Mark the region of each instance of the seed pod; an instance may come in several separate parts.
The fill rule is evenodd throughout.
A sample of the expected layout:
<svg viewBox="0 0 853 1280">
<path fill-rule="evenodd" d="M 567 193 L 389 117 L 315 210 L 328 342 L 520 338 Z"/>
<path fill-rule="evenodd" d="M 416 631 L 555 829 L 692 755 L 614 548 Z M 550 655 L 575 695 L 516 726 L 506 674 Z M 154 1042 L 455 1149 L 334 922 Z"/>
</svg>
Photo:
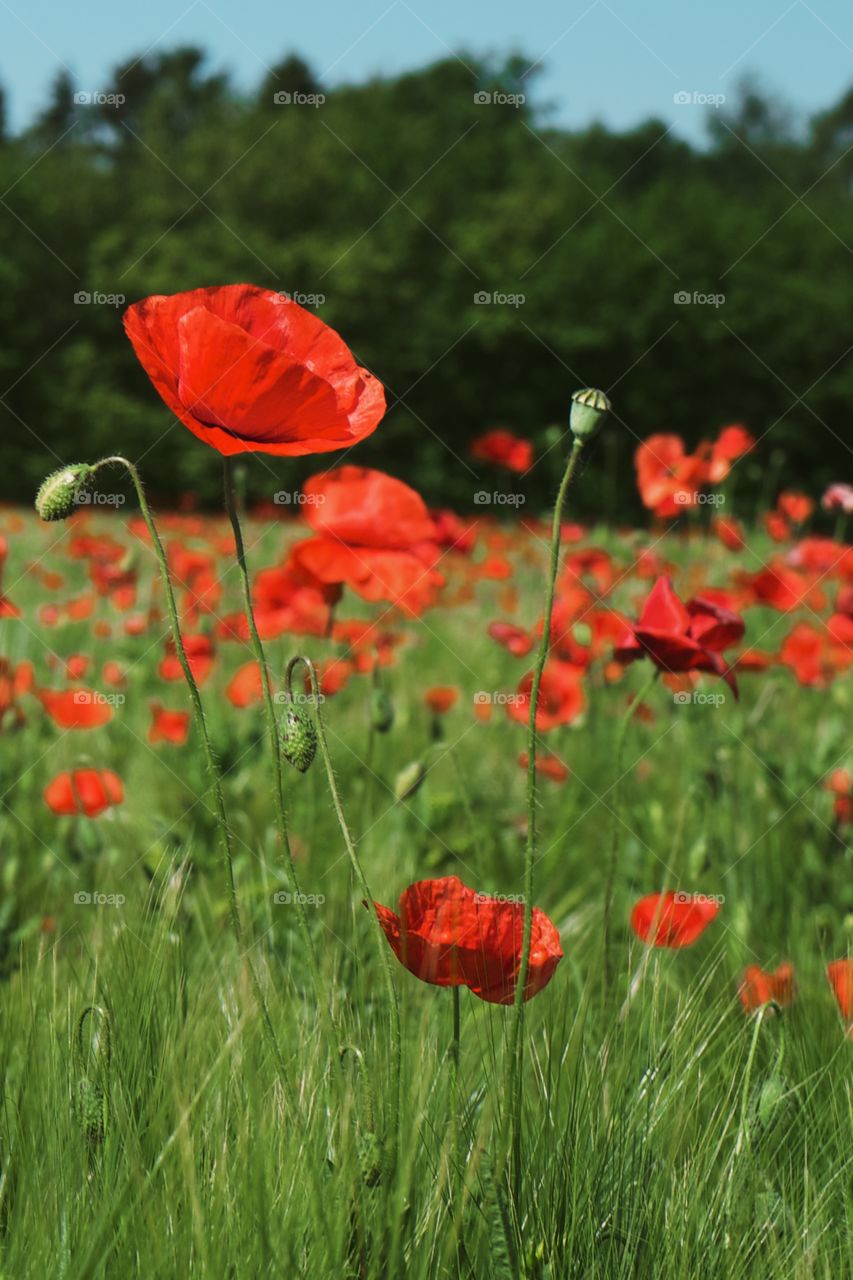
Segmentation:
<svg viewBox="0 0 853 1280">
<path fill-rule="evenodd" d="M 395 780 L 394 789 L 395 796 L 398 801 L 408 799 L 416 793 L 422 784 L 426 776 L 426 769 L 423 763 L 419 760 L 411 763 L 399 772 Z"/>
<path fill-rule="evenodd" d="M 371 705 L 371 719 L 373 728 L 378 732 L 383 734 L 389 732 L 394 722 L 394 708 L 390 698 L 384 688 L 378 687 L 373 690 Z"/>
<path fill-rule="evenodd" d="M 312 720 L 304 711 L 291 704 L 286 707 L 280 727 L 281 746 L 284 757 L 301 773 L 305 773 L 313 762 L 317 748 L 317 732 Z"/>
<path fill-rule="evenodd" d="M 577 440 L 586 440 L 593 434 L 611 408 L 610 401 L 604 392 L 596 389 L 585 389 L 573 393 L 570 414 L 570 428 Z"/>
<path fill-rule="evenodd" d="M 58 521 L 66 519 L 73 514 L 81 500 L 90 494 L 96 470 L 87 464 L 72 464 L 53 473 L 45 479 L 39 489 L 35 499 L 35 509 L 43 521 Z"/>
</svg>

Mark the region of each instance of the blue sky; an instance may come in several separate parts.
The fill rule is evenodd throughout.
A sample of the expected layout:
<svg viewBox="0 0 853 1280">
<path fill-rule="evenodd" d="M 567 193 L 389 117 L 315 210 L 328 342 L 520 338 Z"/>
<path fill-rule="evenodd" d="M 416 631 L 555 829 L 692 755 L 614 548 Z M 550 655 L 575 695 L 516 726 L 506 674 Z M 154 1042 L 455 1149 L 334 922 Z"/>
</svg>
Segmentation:
<svg viewBox="0 0 853 1280">
<path fill-rule="evenodd" d="M 713 5 L 680 0 L 527 0 L 311 0 L 297 4 L 287 0 L 88 0 L 81 6 L 50 0 L 0 0 L 0 80 L 6 89 L 12 128 L 26 124 L 43 102 L 50 81 L 63 66 L 74 74 L 81 90 L 99 91 L 114 63 L 147 50 L 195 42 L 209 50 L 214 67 L 230 69 L 238 85 L 251 88 L 269 65 L 291 49 L 303 54 L 327 85 L 361 81 L 381 72 L 411 69 L 454 52 L 501 55 L 517 50 L 543 65 L 532 98 L 553 104 L 555 119 L 569 125 L 582 125 L 595 118 L 620 128 L 654 115 L 669 121 L 680 134 L 697 139 L 703 135 L 706 96 L 734 96 L 739 78 L 749 74 L 796 110 L 816 111 L 832 103 L 853 81 L 853 2 L 844 0 L 718 0 Z M 689 102 L 675 102 L 675 94 L 689 95 Z"/>
</svg>

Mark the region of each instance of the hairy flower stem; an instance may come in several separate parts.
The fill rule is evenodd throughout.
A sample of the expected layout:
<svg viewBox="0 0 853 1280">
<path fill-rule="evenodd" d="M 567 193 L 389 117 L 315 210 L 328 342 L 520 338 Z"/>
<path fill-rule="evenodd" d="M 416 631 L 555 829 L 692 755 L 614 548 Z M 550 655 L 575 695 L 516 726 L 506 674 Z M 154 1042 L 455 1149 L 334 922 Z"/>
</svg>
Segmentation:
<svg viewBox="0 0 853 1280">
<path fill-rule="evenodd" d="M 285 675 L 285 693 L 290 696 L 294 670 L 301 663 L 306 667 L 313 697 L 318 743 L 336 816 L 352 869 L 365 902 L 375 923 L 375 928 L 388 1000 L 391 1061 L 391 1084 L 390 1093 L 392 1110 L 391 1141 L 387 1158 L 390 1169 L 395 1167 L 399 1136 L 402 1071 L 402 1041 L 399 1004 L 396 991 L 391 953 L 374 904 L 374 900 L 361 864 L 353 837 L 345 815 L 329 751 L 322 708 L 320 685 L 313 662 L 302 654 L 289 660 Z"/>
<path fill-rule="evenodd" d="M 639 706 L 651 690 L 660 672 L 657 667 L 653 667 L 652 672 L 637 696 L 631 699 L 619 726 L 615 748 L 615 777 L 610 805 L 610 837 L 606 880 L 605 885 L 602 934 L 603 964 L 602 968 L 604 1000 L 612 989 L 613 975 L 610 943 L 612 923 L 612 907 L 618 858 L 619 836 L 619 799 L 623 770 L 624 751 L 628 728 Z"/>
<path fill-rule="evenodd" d="M 291 849 L 284 799 L 282 762 L 278 726 L 265 653 L 256 623 L 252 599 L 251 582 L 246 559 L 244 541 L 235 499 L 233 477 L 230 459 L 226 457 L 223 461 L 224 491 L 225 504 L 234 536 L 237 561 L 241 577 L 245 610 L 251 643 L 260 674 L 273 773 L 273 786 L 279 835 L 285 854 L 285 868 L 310 971 L 318 1005 L 327 1024 L 327 1030 L 334 1030 L 334 1022 L 321 981 L 318 961 Z"/>
<path fill-rule="evenodd" d="M 524 918 L 521 956 L 509 1033 L 506 1094 L 509 1108 L 509 1149 L 514 1152 L 514 1177 L 520 1177 L 519 1150 L 521 1126 L 522 1045 L 524 996 L 529 966 L 533 917 L 533 873 L 537 849 L 536 814 L 536 716 L 542 676 L 550 648 L 550 634 L 556 582 L 559 567 L 561 532 L 564 504 L 575 474 L 584 443 L 583 439 L 575 436 L 554 508 L 550 548 L 550 561 L 541 639 L 531 685 L 528 731 L 527 810 L 527 833 L 524 870 Z"/>
<path fill-rule="evenodd" d="M 190 692 L 195 724 L 200 737 L 215 805 L 215 810 L 227 875 L 230 918 L 239 953 L 246 961 L 254 993 L 261 1011 L 265 1032 L 283 1082 L 287 1085 L 288 1075 L 282 1052 L 278 1042 L 257 972 L 245 945 L 236 889 L 231 832 L 228 823 L 222 786 L 221 770 L 213 749 L 200 693 L 186 655 L 167 558 L 146 497 L 141 477 L 136 467 L 126 458 L 116 455 L 102 460 L 95 465 L 95 469 L 109 465 L 121 465 L 130 476 L 158 563 L 165 596 L 173 643 Z"/>
</svg>

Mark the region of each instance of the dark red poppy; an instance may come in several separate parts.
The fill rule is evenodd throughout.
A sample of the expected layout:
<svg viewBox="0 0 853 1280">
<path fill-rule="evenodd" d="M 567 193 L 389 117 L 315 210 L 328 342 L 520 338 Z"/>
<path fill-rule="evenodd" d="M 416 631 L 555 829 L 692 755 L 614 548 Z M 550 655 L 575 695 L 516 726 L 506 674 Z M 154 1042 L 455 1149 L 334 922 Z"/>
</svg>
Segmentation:
<svg viewBox="0 0 853 1280">
<path fill-rule="evenodd" d="M 658 580 L 645 602 L 639 621 L 617 646 L 614 656 L 621 662 L 628 662 L 647 654 L 658 667 L 667 672 L 677 673 L 701 671 L 723 676 L 737 697 L 737 687 L 733 673 L 721 655 L 724 650 L 739 642 L 744 636 L 744 623 L 739 615 L 708 598 L 697 597 L 683 604 L 674 591 L 670 577 L 666 576 Z"/>
<path fill-rule="evenodd" d="M 63 729 L 93 729 L 105 724 L 113 717 L 113 706 L 109 698 L 93 690 L 84 688 L 61 691 L 42 689 L 36 693 L 47 713 L 57 726 Z"/>
<path fill-rule="evenodd" d="M 712 522 L 712 529 L 714 533 L 728 550 L 735 552 L 742 550 L 746 545 L 743 529 L 739 521 L 717 515 Z"/>
<path fill-rule="evenodd" d="M 187 741 L 191 716 L 189 711 L 183 711 L 171 710 L 162 706 L 158 701 L 150 704 L 152 720 L 148 733 L 148 742 L 153 745 L 162 742 L 166 742 L 175 745 L 182 745 Z"/>
<path fill-rule="evenodd" d="M 44 799 L 49 808 L 56 814 L 62 816 L 82 815 L 94 819 L 109 808 L 122 803 L 124 799 L 124 788 L 121 780 L 113 771 L 87 768 L 58 774 L 45 788 Z"/>
<path fill-rule="evenodd" d="M 834 960 L 828 964 L 826 969 L 827 977 L 833 990 L 842 1018 L 853 1035 L 853 959 L 849 958 Z"/>
<path fill-rule="evenodd" d="M 434 601 L 444 578 L 433 568 L 441 553 L 435 538 L 435 527 L 420 496 L 406 484 L 376 470 L 347 466 L 312 477 L 303 487 L 306 521 L 316 536 L 293 547 L 288 567 L 296 566 L 324 584 L 346 584 L 359 595 L 370 602 L 387 601 L 415 616 Z"/>
<path fill-rule="evenodd" d="M 401 894 L 398 914 L 379 904 L 374 903 L 383 929 L 396 956 L 407 969 L 422 981 L 441 986 L 466 986 L 484 1001 L 506 1005 L 513 1003 L 522 947 L 524 908 L 518 901 L 508 901 L 475 892 L 453 876 L 415 882 Z M 548 984 L 563 954 L 557 928 L 541 910 L 534 907 L 531 949 L 524 999 L 530 999 Z"/>
<path fill-rule="evenodd" d="M 471 443 L 470 450 L 471 456 L 476 459 L 489 462 L 519 474 L 528 471 L 534 462 L 534 448 L 532 442 L 517 436 L 505 429 L 493 429 L 478 437 Z"/>
<path fill-rule="evenodd" d="M 785 962 L 779 965 L 775 971 L 764 971 L 757 965 L 750 965 L 745 970 L 737 992 L 746 1013 L 752 1014 L 768 1003 L 773 1002 L 783 1007 L 789 1005 L 794 1000 L 794 969 L 790 963 Z"/>
<path fill-rule="evenodd" d="M 342 338 L 318 318 L 281 294 L 244 284 L 197 289 L 169 296 L 151 296 L 131 306 L 124 315 L 125 329 L 139 359 L 166 405 L 193 433 L 224 455 L 254 452 L 291 456 L 331 451 L 353 445 L 373 432 L 385 412 L 384 389 L 371 373 L 358 366 Z"/>
<path fill-rule="evenodd" d="M 641 940 L 657 947 L 680 948 L 692 945 L 716 917 L 720 909 L 718 900 L 709 896 L 670 891 L 663 893 L 655 893 L 648 895 L 637 902 L 632 911 L 630 921 L 632 929 Z"/>
</svg>

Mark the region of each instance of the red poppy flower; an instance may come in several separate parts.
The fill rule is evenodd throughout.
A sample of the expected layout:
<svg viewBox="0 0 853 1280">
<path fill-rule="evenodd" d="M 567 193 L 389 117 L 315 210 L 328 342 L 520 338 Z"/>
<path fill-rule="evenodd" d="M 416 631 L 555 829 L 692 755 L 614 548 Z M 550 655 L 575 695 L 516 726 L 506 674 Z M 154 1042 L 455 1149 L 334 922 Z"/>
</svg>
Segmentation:
<svg viewBox="0 0 853 1280">
<path fill-rule="evenodd" d="M 735 519 L 718 516 L 712 522 L 712 529 L 714 533 L 728 550 L 735 552 L 744 549 L 746 544 L 741 524 Z"/>
<path fill-rule="evenodd" d="M 447 686 L 436 686 L 427 690 L 424 695 L 424 702 L 428 709 L 435 715 L 443 715 L 450 711 L 457 702 L 459 695 L 459 688 Z"/>
<path fill-rule="evenodd" d="M 471 443 L 470 452 L 473 458 L 489 462 L 519 474 L 526 472 L 534 463 L 534 448 L 532 442 L 517 436 L 509 431 L 501 429 L 493 429 L 478 437 Z"/>
<path fill-rule="evenodd" d="M 764 1005 L 773 1002 L 783 1007 L 789 1005 L 794 1000 L 794 970 L 792 965 L 786 962 L 782 964 L 773 972 L 762 970 L 758 965 L 750 965 L 745 970 L 737 992 L 746 1013 L 754 1013 Z"/>
<path fill-rule="evenodd" d="M 513 1003 L 522 947 L 524 911 L 523 905 L 475 892 L 454 876 L 416 882 L 401 894 L 398 914 L 379 904 L 374 903 L 383 929 L 396 956 L 407 969 L 422 981 L 441 986 L 466 986 L 484 1001 L 506 1005 Z M 524 999 L 528 1000 L 546 986 L 563 954 L 557 929 L 541 909 L 534 908 L 531 949 Z"/>
<path fill-rule="evenodd" d="M 540 732 L 547 732 L 561 725 L 572 723 L 585 710 L 586 698 L 583 683 L 583 669 L 554 659 L 550 659 L 543 670 L 535 719 L 536 729 Z M 529 718 L 533 676 L 532 672 L 526 675 L 519 684 L 516 696 L 506 701 L 507 716 L 523 724 L 528 724 Z"/>
<path fill-rule="evenodd" d="M 709 477 L 706 459 L 699 455 L 687 455 L 682 437 L 675 434 L 658 433 L 652 436 L 640 444 L 635 452 L 634 459 L 638 487 L 643 505 L 660 517 L 673 517 L 683 513 L 686 508 L 695 504 L 695 496 Z"/>
<path fill-rule="evenodd" d="M 95 818 L 107 809 L 124 801 L 124 791 L 121 779 L 112 771 L 87 768 L 58 774 L 45 788 L 44 799 L 49 808 L 56 814 L 62 816 L 83 815 L 90 818 Z"/>
<path fill-rule="evenodd" d="M 16 728 L 26 722 L 25 713 L 18 704 L 21 697 L 32 690 L 34 681 L 34 670 L 31 662 L 24 661 L 13 666 L 7 658 L 0 658 L 0 732 L 11 726 Z"/>
<path fill-rule="evenodd" d="M 433 567 L 440 553 L 435 537 L 435 528 L 421 497 L 406 484 L 376 470 L 347 466 L 312 477 L 303 487 L 306 521 L 316 536 L 293 547 L 288 568 L 296 566 L 324 584 L 346 584 L 366 601 L 387 601 L 413 615 L 434 602 L 443 578 Z"/>
<path fill-rule="evenodd" d="M 515 657 L 524 657 L 531 651 L 534 641 L 533 637 L 522 628 L 506 622 L 494 621 L 488 625 L 488 635 Z"/>
<path fill-rule="evenodd" d="M 853 959 L 845 958 L 830 962 L 826 968 L 827 977 L 833 990 L 842 1018 L 849 1029 L 853 1032 Z"/>
<path fill-rule="evenodd" d="M 723 428 L 718 438 L 711 446 L 709 465 L 709 479 L 712 484 L 718 484 L 727 477 L 731 469 L 731 463 L 753 449 L 756 443 L 754 436 L 743 425 L 735 424 Z"/>
<path fill-rule="evenodd" d="M 737 696 L 737 688 L 734 676 L 721 655 L 724 650 L 739 642 L 744 634 L 744 624 L 739 615 L 706 597 L 696 597 L 684 605 L 674 591 L 669 576 L 658 580 L 647 598 L 639 621 L 617 647 L 615 657 L 623 663 L 647 655 L 664 671 L 672 673 L 703 671 L 722 676 Z"/>
<path fill-rule="evenodd" d="M 260 702 L 263 696 L 263 689 L 260 668 L 257 662 L 250 661 L 239 668 L 226 688 L 226 695 L 233 705 L 238 708 L 244 708 L 255 702 Z"/>
<path fill-rule="evenodd" d="M 167 742 L 173 745 L 183 745 L 188 739 L 191 715 L 189 711 L 179 711 L 167 709 L 157 702 L 151 702 L 152 721 L 148 733 L 148 740 L 151 745 L 161 742 Z"/>
<path fill-rule="evenodd" d="M 632 929 L 641 940 L 657 947 L 680 948 L 692 945 L 716 917 L 721 907 L 715 898 L 670 891 L 663 893 L 653 893 L 638 901 L 632 911 L 630 921 Z"/>
<path fill-rule="evenodd" d="M 214 660 L 214 647 L 211 638 L 204 634 L 183 635 L 183 642 L 188 664 L 194 679 L 198 685 L 204 684 L 210 674 Z M 165 655 L 158 666 L 158 672 L 161 678 L 167 681 L 179 681 L 184 679 L 184 672 L 173 641 L 170 637 L 165 644 Z"/>
<path fill-rule="evenodd" d="M 38 691 L 37 695 L 47 713 L 57 726 L 63 729 L 93 729 L 105 724 L 113 717 L 113 707 L 107 697 L 93 690 L 82 688 L 59 691 L 44 689 Z"/>
<path fill-rule="evenodd" d="M 310 312 L 278 293 L 243 284 L 197 289 L 169 296 L 152 296 L 132 305 L 125 313 L 123 325 L 140 361 L 167 407 L 196 435 L 224 455 L 255 452 L 294 456 L 335 450 L 356 444 L 374 431 L 385 411 L 384 389 L 371 373 L 358 366 L 341 337 Z"/>
<path fill-rule="evenodd" d="M 796 524 L 804 523 L 812 513 L 814 508 L 814 502 L 808 495 L 797 492 L 787 491 L 780 494 L 777 500 L 777 511 L 785 518 Z"/>
</svg>

